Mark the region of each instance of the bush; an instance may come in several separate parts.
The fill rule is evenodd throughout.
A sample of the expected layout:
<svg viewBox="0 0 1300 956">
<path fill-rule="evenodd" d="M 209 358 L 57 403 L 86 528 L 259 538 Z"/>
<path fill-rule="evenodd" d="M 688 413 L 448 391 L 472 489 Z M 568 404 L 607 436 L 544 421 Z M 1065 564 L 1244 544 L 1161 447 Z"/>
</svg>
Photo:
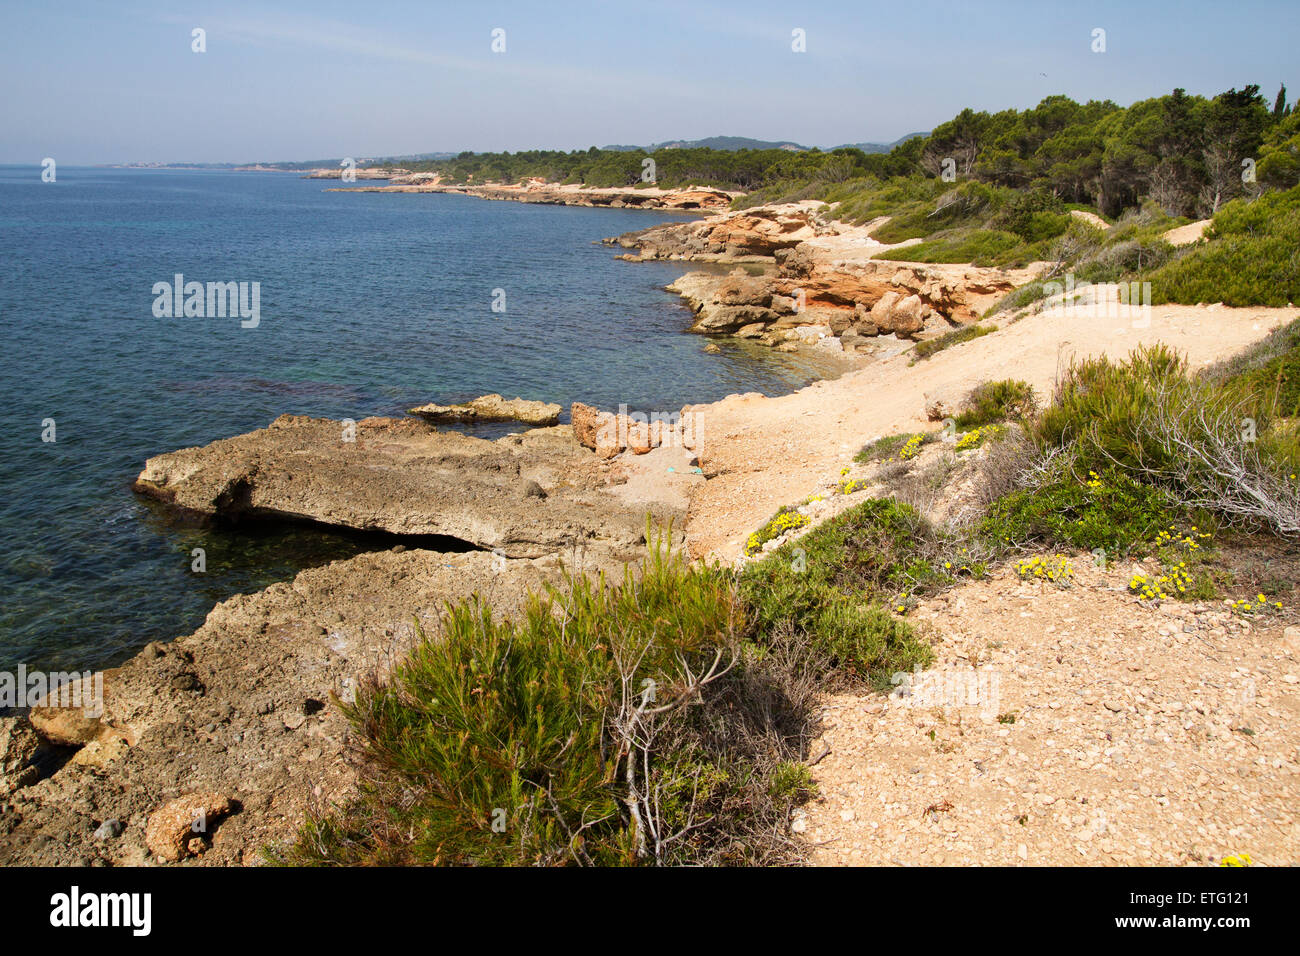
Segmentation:
<svg viewBox="0 0 1300 956">
<path fill-rule="evenodd" d="M 1273 332 L 1241 353 L 1207 370 L 1206 377 L 1254 396 L 1275 415 L 1282 417 L 1300 417 L 1300 318 Z"/>
<path fill-rule="evenodd" d="M 1027 258 L 1026 248 L 1019 236 L 1006 231 L 979 229 L 959 232 L 950 236 L 937 236 L 918 244 L 884 251 L 876 254 L 876 259 L 925 263 L 969 263 L 981 266 L 995 266 L 1010 265 Z"/>
<path fill-rule="evenodd" d="M 1041 414 L 1030 430 L 1039 448 L 1046 452 L 1068 450 L 1081 467 L 1099 471 L 1112 467 L 1164 490 L 1183 504 L 1247 523 L 1263 524 L 1284 535 L 1300 534 L 1300 486 L 1290 476 L 1300 469 L 1300 438 L 1290 426 L 1272 421 L 1273 403 L 1241 383 L 1214 381 L 1213 377 L 1189 378 L 1185 360 L 1162 345 L 1135 351 L 1127 363 L 1113 363 L 1102 357 L 1073 365 L 1060 384 L 1053 404 Z"/>
<path fill-rule="evenodd" d="M 981 383 L 965 398 L 961 412 L 954 418 L 958 429 L 969 429 L 989 424 L 1023 420 L 1033 415 L 1036 409 L 1036 401 L 1033 387 L 1024 382 L 1015 380 L 1002 380 Z"/>
<path fill-rule="evenodd" d="M 1283 193 L 1266 194 L 1254 200 L 1238 199 L 1227 204 L 1215 217 L 1208 242 L 1191 247 L 1185 254 L 1150 274 L 1153 304 L 1174 303 L 1188 304 L 1221 302 L 1230 306 L 1286 306 L 1300 299 L 1300 185 Z"/>
<path fill-rule="evenodd" d="M 932 653 L 906 622 L 895 619 L 882 605 L 904 607 L 917 596 L 936 593 L 965 575 L 982 575 L 984 567 L 962 551 L 961 542 L 937 532 L 918 512 L 889 498 L 867 500 L 818 526 L 795 542 L 785 544 L 762 561 L 747 567 L 741 576 L 741 593 L 761 632 L 788 628 L 828 654 L 839 671 L 886 689 L 892 674 L 930 663 Z"/>
<path fill-rule="evenodd" d="M 364 687 L 346 711 L 364 742 L 361 798 L 338 814 L 311 819 L 281 860 L 292 863 L 506 865 L 788 862 L 795 858 L 784 836 L 791 788 L 789 768 L 807 728 L 806 700 L 790 699 L 788 676 L 808 669 L 775 639 L 760 647 L 742 643 L 747 624 L 729 570 L 691 566 L 659 538 L 637 574 L 630 567 L 620 585 L 579 577 L 531 598 L 520 619 L 497 621 L 478 598 L 450 607 L 442 619 L 442 640 L 422 640 L 386 682 Z"/>
<path fill-rule="evenodd" d="M 934 338 L 921 341 L 916 344 L 913 349 L 915 360 L 922 360 L 927 359 L 938 352 L 959 344 L 987 335 L 998 330 L 996 325 L 985 326 L 974 324 L 942 334 Z"/>
<path fill-rule="evenodd" d="M 1104 356 L 1073 363 L 1059 383 L 1052 404 L 1039 415 L 1030 431 L 1040 449 L 1073 448 L 1083 468 L 1100 469 L 1117 462 L 1121 467 L 1135 468 L 1141 456 L 1136 444 L 1139 421 L 1148 409 L 1156 391 L 1165 384 L 1181 380 L 1186 374 L 1186 361 L 1162 344 L 1133 352 L 1127 363 L 1114 363 Z"/>
<path fill-rule="evenodd" d="M 1080 481 L 1063 462 L 1036 484 L 1017 490 L 994 502 L 976 533 L 992 548 L 1003 550 L 1035 546 L 1087 550 L 1103 549 L 1108 556 L 1126 555 L 1183 515 L 1176 502 L 1163 491 L 1141 483 L 1119 470 L 1092 472 L 1086 481 Z"/>
</svg>

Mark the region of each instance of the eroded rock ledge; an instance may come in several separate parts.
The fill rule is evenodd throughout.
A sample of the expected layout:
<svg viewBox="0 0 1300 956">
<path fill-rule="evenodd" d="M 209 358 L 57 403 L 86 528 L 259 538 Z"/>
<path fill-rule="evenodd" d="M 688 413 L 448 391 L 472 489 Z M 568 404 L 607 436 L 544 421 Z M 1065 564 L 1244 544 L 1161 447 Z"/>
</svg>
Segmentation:
<svg viewBox="0 0 1300 956">
<path fill-rule="evenodd" d="M 609 480 L 598 459 L 579 446 L 567 426 L 537 429 L 491 441 L 437 429 L 416 420 L 369 418 L 357 423 L 352 436 L 343 422 L 285 415 L 258 431 L 150 458 L 133 486 L 136 490 L 191 514 L 235 520 L 264 517 L 303 519 L 341 527 L 406 535 L 446 535 L 511 557 L 530 558 L 556 552 L 577 542 L 632 558 L 642 541 L 647 508 L 628 505 L 604 489 Z"/>
</svg>

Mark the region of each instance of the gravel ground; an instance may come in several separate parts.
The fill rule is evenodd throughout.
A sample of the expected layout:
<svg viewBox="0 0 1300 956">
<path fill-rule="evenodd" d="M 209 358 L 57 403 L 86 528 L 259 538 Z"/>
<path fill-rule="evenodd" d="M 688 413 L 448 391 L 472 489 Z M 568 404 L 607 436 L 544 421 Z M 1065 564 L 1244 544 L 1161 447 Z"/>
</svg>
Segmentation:
<svg viewBox="0 0 1300 956">
<path fill-rule="evenodd" d="M 1259 864 L 1296 865 L 1300 860 L 1300 830 L 1295 823 L 1300 791 L 1300 633 L 1283 615 L 1250 622 L 1234 616 L 1221 603 L 1140 606 L 1125 590 L 1131 566 L 1092 567 L 1090 554 L 1073 558 L 1077 582 L 1069 589 L 1019 581 L 1010 567 L 922 604 L 909 617 L 933 631 L 938 659 L 932 670 L 902 682 L 890 697 L 872 693 L 831 697 L 824 706 L 824 741 L 831 751 L 812 768 L 819 792 L 794 822 L 820 865 L 1217 865 L 1225 855 L 1247 853 Z"/>
</svg>

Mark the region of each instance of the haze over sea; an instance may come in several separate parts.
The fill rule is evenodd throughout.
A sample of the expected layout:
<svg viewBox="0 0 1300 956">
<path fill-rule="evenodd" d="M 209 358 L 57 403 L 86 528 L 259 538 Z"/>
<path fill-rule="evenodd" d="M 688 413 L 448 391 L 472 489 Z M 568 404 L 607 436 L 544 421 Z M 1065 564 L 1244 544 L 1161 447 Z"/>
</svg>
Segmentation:
<svg viewBox="0 0 1300 956">
<path fill-rule="evenodd" d="M 88 669 L 118 662 L 149 641 L 171 639 L 196 629 L 216 601 L 290 577 L 300 568 L 392 543 L 298 527 L 203 528 L 177 523 L 128 487 L 149 456 L 261 428 L 283 413 L 342 418 L 394 415 L 419 402 L 461 400 L 488 392 L 559 402 L 663 412 L 745 390 L 776 394 L 799 388 L 826 371 L 809 360 L 732 340 L 706 354 L 702 338 L 684 334 L 691 316 L 675 295 L 662 291 L 686 266 L 618 261 L 599 239 L 673 218 L 660 212 L 529 205 L 446 195 L 341 194 L 292 174 L 219 171 L 58 168 L 56 183 L 42 183 L 39 167 L 0 167 L 0 315 L 9 331 L 0 387 L 7 400 L 0 437 L 0 668 Z M 187 281 L 260 282 L 260 325 L 242 329 L 239 318 L 155 318 L 153 287 L 180 272 Z M 205 548 L 207 572 L 192 572 L 192 548 Z M 505 313 L 491 311 L 493 289 L 505 289 Z M 54 419 L 56 442 L 41 441 L 45 419 Z"/>
</svg>

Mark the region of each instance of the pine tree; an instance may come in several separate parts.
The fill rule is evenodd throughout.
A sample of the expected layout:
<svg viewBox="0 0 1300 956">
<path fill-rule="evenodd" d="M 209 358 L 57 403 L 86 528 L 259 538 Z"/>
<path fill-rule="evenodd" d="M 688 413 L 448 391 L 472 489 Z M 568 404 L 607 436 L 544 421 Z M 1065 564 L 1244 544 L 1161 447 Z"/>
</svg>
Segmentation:
<svg viewBox="0 0 1300 956">
<path fill-rule="evenodd" d="M 1279 120 L 1287 114 L 1286 105 L 1286 86 L 1282 84 L 1278 92 L 1273 109 L 1273 116 L 1275 120 Z"/>
</svg>

